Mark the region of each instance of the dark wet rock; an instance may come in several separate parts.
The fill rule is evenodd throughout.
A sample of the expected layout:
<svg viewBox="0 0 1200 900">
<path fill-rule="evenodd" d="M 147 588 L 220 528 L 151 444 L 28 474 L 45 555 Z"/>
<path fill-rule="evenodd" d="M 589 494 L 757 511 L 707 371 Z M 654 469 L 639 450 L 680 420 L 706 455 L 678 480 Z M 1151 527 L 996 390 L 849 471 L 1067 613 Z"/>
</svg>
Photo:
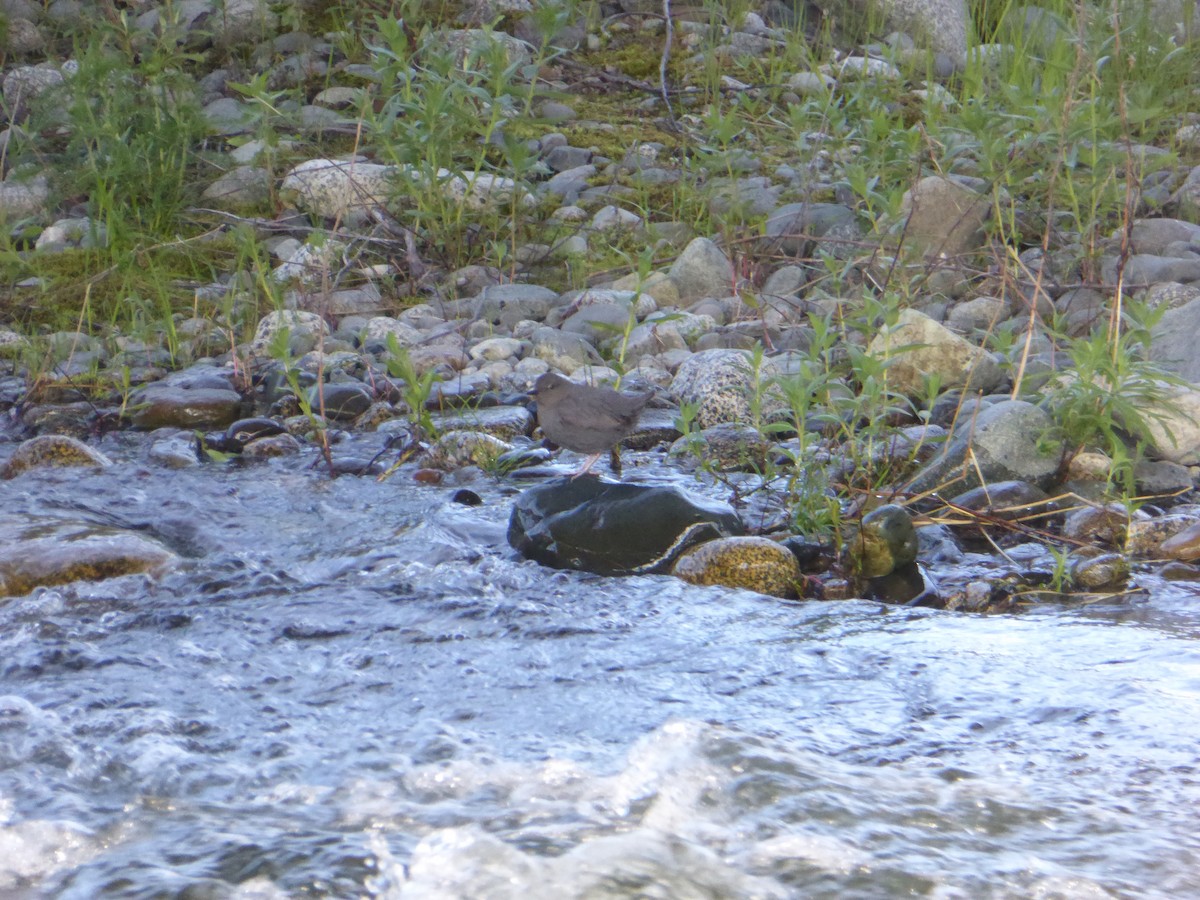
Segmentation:
<svg viewBox="0 0 1200 900">
<path fill-rule="evenodd" d="M 1047 512 L 1049 498 L 1045 491 L 1035 485 L 1022 481 L 1000 481 L 981 486 L 955 496 L 950 502 L 951 507 L 978 513 L 984 516 L 1009 521 Z"/>
<path fill-rule="evenodd" d="M 679 366 L 670 388 L 682 404 L 695 404 L 697 408 L 694 425 L 702 429 L 726 422 L 747 422 L 751 417 L 751 399 L 756 388 L 755 376 L 748 353 L 739 350 L 711 349 L 695 353 Z M 758 379 L 763 383 L 776 372 L 774 364 L 765 359 Z"/>
<path fill-rule="evenodd" d="M 861 579 L 880 578 L 915 562 L 919 544 L 911 516 L 900 506 L 888 504 L 868 512 L 847 537 L 844 550 L 848 569 Z"/>
<path fill-rule="evenodd" d="M 1004 380 L 1004 373 L 991 353 L 951 331 L 925 314 L 912 309 L 901 310 L 896 324 L 877 335 L 868 346 L 867 352 L 882 360 L 887 359 L 889 386 L 911 398 L 925 395 L 929 378 L 936 375 L 942 388 L 989 392 L 996 389 Z"/>
<path fill-rule="evenodd" d="M 630 434 L 622 442 L 622 446 L 637 450 L 648 450 L 662 443 L 674 441 L 681 436 L 678 426 L 679 410 L 671 408 L 648 408 L 643 410 Z"/>
<path fill-rule="evenodd" d="M 0 526 L 0 595 L 18 595 L 27 593 L 36 587 L 58 585 L 80 580 L 95 581 L 136 573 L 161 574 L 176 562 L 177 556 L 156 542 L 141 535 L 80 523 L 39 523 L 23 523 L 24 527 Z"/>
<path fill-rule="evenodd" d="M 983 409 L 973 421 L 960 422 L 945 451 L 921 470 L 907 489 L 914 494 L 942 489 L 956 494 L 980 485 L 980 476 L 986 484 L 1010 480 L 1025 481 L 1043 489 L 1050 487 L 1058 470 L 1062 454 L 1061 443 L 1040 444 L 1041 437 L 1051 431 L 1052 421 L 1046 411 L 1025 401 L 1005 400 Z"/>
<path fill-rule="evenodd" d="M 1071 582 L 1075 588 L 1086 590 L 1118 589 L 1124 586 L 1129 576 L 1129 565 L 1125 557 L 1118 553 L 1105 553 L 1097 555 L 1078 557 L 1071 562 L 1070 569 Z"/>
<path fill-rule="evenodd" d="M 455 491 L 451 498 L 451 502 L 470 507 L 477 507 L 483 505 L 483 498 L 477 493 L 469 489 L 462 488 Z"/>
<path fill-rule="evenodd" d="M 308 400 L 314 412 L 321 412 L 328 419 L 336 421 L 352 421 L 370 409 L 374 399 L 371 390 L 360 382 L 332 382 L 310 387 Z"/>
<path fill-rule="evenodd" d="M 593 478 L 559 479 L 523 492 L 515 501 L 509 523 L 507 542 L 525 557 L 551 567 L 589 571 L 605 575 L 666 572 L 681 552 L 703 541 L 741 534 L 744 529 L 735 512 L 726 504 L 691 497 L 678 489 L 609 482 Z"/>
<path fill-rule="evenodd" d="M 259 459 L 272 458 L 297 454 L 303 449 L 296 437 L 287 433 L 280 433 L 253 439 L 247 443 L 242 452 L 243 457 L 249 459 Z"/>
<path fill-rule="evenodd" d="M 693 456 L 696 460 L 711 465 L 719 471 L 763 471 L 773 445 L 756 429 L 748 425 L 727 422 L 711 426 L 693 434 L 681 438 L 672 445 L 670 452 L 673 457 L 684 457 Z"/>
<path fill-rule="evenodd" d="M 27 471 L 38 468 L 79 466 L 84 467 L 101 468 L 111 466 L 111 461 L 103 454 L 79 440 L 66 435 L 46 434 L 28 440 L 19 445 L 0 470 L 0 478 L 9 479 Z"/>
<path fill-rule="evenodd" d="M 263 417 L 239 419 L 229 426 L 224 433 L 211 434 L 204 437 L 205 446 L 222 452 L 233 453 L 241 452 L 249 442 L 260 438 L 287 432 L 283 423 L 275 419 Z"/>
<path fill-rule="evenodd" d="M 721 585 L 734 588 L 742 588 L 792 600 L 798 596 L 797 585 L 802 577 L 797 559 L 789 549 L 767 538 L 752 536 L 736 536 L 709 541 L 683 553 L 676 561 L 672 569 L 672 574 L 690 583 L 700 585 Z"/>
<path fill-rule="evenodd" d="M 237 419 L 242 410 L 243 402 L 241 395 L 230 388 L 189 387 L 157 381 L 139 390 L 131 397 L 132 421 L 135 427 L 147 430 L 169 427 L 198 428 L 224 426 Z"/>
<path fill-rule="evenodd" d="M 908 563 L 887 574 L 866 580 L 862 588 L 863 598 L 894 605 L 907 605 L 934 608 L 943 608 L 944 601 L 935 582 L 923 567 L 915 563 Z"/>
<path fill-rule="evenodd" d="M 331 477 L 349 476 L 360 477 L 372 477 L 382 475 L 387 469 L 387 465 L 379 459 L 372 457 L 364 457 L 353 455 L 335 454 L 331 462 L 325 469 Z"/>
<path fill-rule="evenodd" d="M 70 402 L 63 405 L 37 404 L 25 408 L 21 414 L 21 425 L 30 432 L 37 434 L 62 434 L 84 439 L 95 431 L 98 419 L 96 406 L 89 402 Z"/>
</svg>

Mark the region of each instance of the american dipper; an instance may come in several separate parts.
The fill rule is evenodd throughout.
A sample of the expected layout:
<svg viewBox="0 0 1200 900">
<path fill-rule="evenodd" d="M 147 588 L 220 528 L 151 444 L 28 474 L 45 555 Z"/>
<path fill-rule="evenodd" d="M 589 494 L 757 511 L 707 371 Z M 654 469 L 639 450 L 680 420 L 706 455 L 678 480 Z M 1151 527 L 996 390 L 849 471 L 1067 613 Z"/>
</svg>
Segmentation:
<svg viewBox="0 0 1200 900">
<path fill-rule="evenodd" d="M 633 429 L 639 415 L 651 396 L 649 392 L 642 395 L 625 395 L 609 388 L 591 386 L 573 382 L 555 373 L 545 373 L 538 378 L 531 393 L 537 397 L 539 423 L 546 437 L 556 444 L 576 452 L 590 454 L 585 463 L 571 478 L 578 477 L 589 470 L 604 452 L 608 451 Z"/>
</svg>

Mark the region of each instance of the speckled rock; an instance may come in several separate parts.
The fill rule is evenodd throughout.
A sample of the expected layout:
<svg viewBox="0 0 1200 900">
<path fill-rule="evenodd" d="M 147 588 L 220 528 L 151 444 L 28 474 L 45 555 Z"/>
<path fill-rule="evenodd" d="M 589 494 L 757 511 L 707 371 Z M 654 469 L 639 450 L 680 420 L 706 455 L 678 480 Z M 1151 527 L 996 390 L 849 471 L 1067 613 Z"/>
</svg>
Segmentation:
<svg viewBox="0 0 1200 900">
<path fill-rule="evenodd" d="M 1106 553 L 1098 555 L 1077 557 L 1070 564 L 1071 583 L 1075 588 L 1089 591 L 1118 589 L 1125 585 L 1129 574 L 1129 564 L 1125 557 L 1118 553 Z"/>
<path fill-rule="evenodd" d="M 59 585 L 81 580 L 95 581 L 136 573 L 160 574 L 173 566 L 178 558 L 157 542 L 138 534 L 116 531 L 85 523 L 43 522 L 26 522 L 18 526 L 0 522 L 0 595 L 22 595 L 40 586 Z"/>
<path fill-rule="evenodd" d="M 293 455 L 301 452 L 302 446 L 298 439 L 289 433 L 282 433 L 258 438 L 247 443 L 242 452 L 242 457 L 250 459 L 264 459 Z"/>
<path fill-rule="evenodd" d="M 755 388 L 755 377 L 748 353 L 739 350 L 716 349 L 697 352 L 681 364 L 671 384 L 671 391 L 678 397 L 680 404 L 697 404 L 695 425 L 702 429 L 726 422 L 748 422 L 751 416 L 751 401 Z M 764 382 L 775 373 L 775 364 L 764 359 L 759 379 Z"/>
<path fill-rule="evenodd" d="M 489 434 L 504 441 L 508 441 L 519 436 L 528 436 L 533 430 L 534 418 L 527 408 L 519 406 L 499 406 L 487 408 L 471 409 L 469 408 L 433 416 L 435 431 L 441 433 L 456 431 L 471 431 Z"/>
<path fill-rule="evenodd" d="M 682 457 L 693 456 L 698 460 L 711 465 L 719 471 L 763 471 L 772 444 L 754 427 L 731 422 L 714 425 L 675 441 L 670 450 L 671 456 Z"/>
<path fill-rule="evenodd" d="M 1135 556 L 1157 558 L 1173 558 L 1188 561 L 1200 558 L 1200 515 L 1193 511 L 1153 517 L 1135 519 L 1129 523 L 1124 549 Z M 1172 540 L 1178 538 L 1168 549 L 1164 549 L 1168 540 Z"/>
<path fill-rule="evenodd" d="M 472 465 L 487 468 L 493 465 L 501 455 L 512 450 L 512 445 L 492 435 L 480 432 L 463 430 L 450 432 L 441 436 L 427 452 L 422 460 L 422 464 L 430 468 L 450 470 Z"/>
<path fill-rule="evenodd" d="M 991 392 L 1003 382 L 1004 373 L 991 353 L 951 331 L 925 314 L 912 309 L 901 310 L 895 326 L 880 333 L 869 344 L 867 352 L 880 360 L 888 359 L 887 380 L 892 388 L 910 397 L 924 396 L 928 377 L 937 375 L 942 389 L 965 388 L 974 391 Z"/>
<path fill-rule="evenodd" d="M 281 330 L 287 329 L 289 338 L 289 347 L 295 346 L 292 352 L 304 353 L 316 346 L 318 339 L 329 331 L 323 318 L 316 313 L 296 310 L 276 310 L 262 317 L 257 325 L 255 334 L 250 346 L 251 352 L 257 355 L 266 355 L 269 347 Z"/>
<path fill-rule="evenodd" d="M 368 221 L 371 209 L 383 206 L 393 191 L 397 172 L 395 167 L 356 160 L 312 159 L 295 166 L 284 178 L 280 186 L 281 196 L 306 211 L 329 219 L 340 218 L 347 224 L 362 224 Z"/>
<path fill-rule="evenodd" d="M 961 423 L 945 449 L 920 471 L 909 486 L 909 492 L 942 491 L 957 494 L 984 483 L 1013 480 L 1029 482 L 1044 490 L 1050 487 L 1058 470 L 1063 450 L 1061 442 L 1042 438 L 1051 433 L 1052 420 L 1046 411 L 1025 401 L 1005 400 L 984 408 L 972 422 Z"/>
<path fill-rule="evenodd" d="M 1192 524 L 1163 541 L 1160 548 L 1163 556 L 1174 559 L 1186 561 L 1193 561 L 1200 560 L 1200 522 L 1193 522 Z"/>
<path fill-rule="evenodd" d="M 879 578 L 909 565 L 915 561 L 918 549 L 918 538 L 910 515 L 900 506 L 889 504 L 877 508 L 864 515 L 860 522 L 847 538 L 844 551 L 848 569 L 860 578 Z"/>
<path fill-rule="evenodd" d="M 690 583 L 700 585 L 721 585 L 734 588 L 743 588 L 765 594 L 790 599 L 798 597 L 797 584 L 803 579 L 795 554 L 781 545 L 765 537 L 741 536 L 724 538 L 704 543 L 682 554 L 672 567 L 672 574 Z"/>
<path fill-rule="evenodd" d="M 102 453 L 72 437 L 58 434 L 45 434 L 23 442 L 19 445 L 0 470 L 0 477 L 10 479 L 22 473 L 36 468 L 77 466 L 99 468 L 110 466 L 112 462 Z"/>
</svg>

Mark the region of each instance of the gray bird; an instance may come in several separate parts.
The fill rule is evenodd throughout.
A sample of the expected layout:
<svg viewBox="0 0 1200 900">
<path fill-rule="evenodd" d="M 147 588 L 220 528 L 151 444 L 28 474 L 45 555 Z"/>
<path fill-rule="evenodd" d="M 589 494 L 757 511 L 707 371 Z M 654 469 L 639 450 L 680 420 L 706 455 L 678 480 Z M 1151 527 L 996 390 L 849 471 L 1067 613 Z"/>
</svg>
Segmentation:
<svg viewBox="0 0 1200 900">
<path fill-rule="evenodd" d="M 651 394 L 626 395 L 606 387 L 590 386 L 574 382 L 554 373 L 545 373 L 538 378 L 531 392 L 537 397 L 538 421 L 546 437 L 556 444 L 576 452 L 590 454 L 585 464 L 573 474 L 573 479 L 587 472 L 603 453 L 610 450 L 632 431 Z"/>
</svg>

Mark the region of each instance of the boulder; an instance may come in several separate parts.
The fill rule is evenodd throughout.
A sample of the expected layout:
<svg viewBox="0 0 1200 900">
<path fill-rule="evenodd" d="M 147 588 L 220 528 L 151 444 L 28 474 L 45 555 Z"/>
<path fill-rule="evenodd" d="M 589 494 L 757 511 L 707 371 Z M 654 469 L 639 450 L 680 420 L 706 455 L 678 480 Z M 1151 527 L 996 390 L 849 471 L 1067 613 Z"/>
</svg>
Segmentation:
<svg viewBox="0 0 1200 900">
<path fill-rule="evenodd" d="M 558 479 L 525 491 L 515 500 L 508 528 L 508 543 L 525 557 L 554 568 L 581 570 L 606 575 L 623 575 L 667 572 L 680 553 L 701 542 L 740 534 L 745 530 L 734 510 L 726 504 L 693 497 L 676 488 L 609 482 L 587 476 L 573 479 Z"/>
</svg>

